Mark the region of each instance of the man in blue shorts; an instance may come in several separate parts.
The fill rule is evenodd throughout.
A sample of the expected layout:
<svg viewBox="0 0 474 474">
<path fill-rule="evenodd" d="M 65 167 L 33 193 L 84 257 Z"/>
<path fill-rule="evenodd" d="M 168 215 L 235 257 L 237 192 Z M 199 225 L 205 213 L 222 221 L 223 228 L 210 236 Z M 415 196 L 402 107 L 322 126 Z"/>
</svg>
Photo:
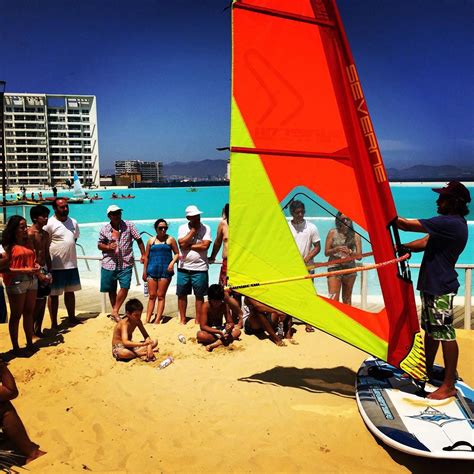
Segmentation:
<svg viewBox="0 0 474 474">
<path fill-rule="evenodd" d="M 400 230 L 428 233 L 422 238 L 404 245 L 413 252 L 424 251 L 417 287 L 421 294 L 422 306 L 422 326 L 425 331 L 425 346 L 428 375 L 431 375 L 435 357 L 441 342 L 445 367 L 445 375 L 442 385 L 427 397 L 433 399 L 444 399 L 456 395 L 455 382 L 458 354 L 458 348 L 453 323 L 453 299 L 459 287 L 455 265 L 467 242 L 468 236 L 467 222 L 464 217 L 469 213 L 467 205 L 472 200 L 469 191 L 461 182 L 451 181 L 446 187 L 433 189 L 439 196 L 437 203 L 439 216 L 428 219 L 410 219 L 398 218 L 397 225 Z"/>
<path fill-rule="evenodd" d="M 178 264 L 177 286 L 178 306 L 181 324 L 186 324 L 187 297 L 193 290 L 195 297 L 195 308 L 196 312 L 195 323 L 200 325 L 200 318 L 205 295 L 207 295 L 208 285 L 208 263 L 207 252 L 211 243 L 211 234 L 210 227 L 201 223 L 200 218 L 201 212 L 195 205 L 191 205 L 186 208 L 185 212 L 188 223 L 180 226 L 178 232 L 178 242 L 181 254 Z"/>
<path fill-rule="evenodd" d="M 112 205 L 107 208 L 107 215 L 110 220 L 110 222 L 102 227 L 99 236 L 98 245 L 98 249 L 102 251 L 103 258 L 101 264 L 101 287 L 100 291 L 108 293 L 112 309 L 111 316 L 116 322 L 120 321 L 119 313 L 120 309 L 128 294 L 130 288 L 134 261 L 133 248 L 133 242 L 136 241 L 140 250 L 142 264 L 144 260 L 145 250 L 144 244 L 136 227 L 132 222 L 122 220 L 122 209 L 116 205 Z M 120 283 L 120 289 L 117 294 L 117 283 Z"/>
</svg>

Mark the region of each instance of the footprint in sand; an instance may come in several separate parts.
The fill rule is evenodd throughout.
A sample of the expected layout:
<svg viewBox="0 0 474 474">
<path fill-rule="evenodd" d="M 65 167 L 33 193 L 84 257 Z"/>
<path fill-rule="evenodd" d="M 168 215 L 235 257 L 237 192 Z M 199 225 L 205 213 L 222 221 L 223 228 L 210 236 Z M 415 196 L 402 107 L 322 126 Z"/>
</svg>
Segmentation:
<svg viewBox="0 0 474 474">
<path fill-rule="evenodd" d="M 103 429 L 101 425 L 97 423 L 92 424 L 92 428 L 96 436 L 96 441 L 97 443 L 101 443 L 105 438 L 104 430 Z"/>
</svg>

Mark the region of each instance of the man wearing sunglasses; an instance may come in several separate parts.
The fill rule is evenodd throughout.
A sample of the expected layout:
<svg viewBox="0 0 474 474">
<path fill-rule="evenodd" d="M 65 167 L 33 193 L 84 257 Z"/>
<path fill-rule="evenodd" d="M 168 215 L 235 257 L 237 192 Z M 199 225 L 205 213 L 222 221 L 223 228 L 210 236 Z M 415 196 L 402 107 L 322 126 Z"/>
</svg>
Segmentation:
<svg viewBox="0 0 474 474">
<path fill-rule="evenodd" d="M 208 285 L 208 263 L 207 252 L 211 243 L 211 234 L 210 227 L 201 223 L 200 218 L 201 212 L 195 205 L 191 205 L 186 208 L 185 213 L 188 223 L 180 226 L 178 232 L 178 242 L 181 253 L 178 265 L 177 287 L 178 305 L 180 316 L 180 323 L 185 325 L 186 321 L 187 297 L 193 290 L 195 297 L 195 307 L 196 313 L 195 320 L 196 324 L 200 324 L 200 318 L 205 295 L 207 295 Z"/>
<path fill-rule="evenodd" d="M 108 292 L 110 301 L 112 307 L 111 318 L 118 322 L 120 321 L 119 312 L 121 307 L 127 296 L 131 284 L 132 272 L 134 262 L 133 247 L 133 241 L 136 241 L 141 253 L 141 262 L 144 262 L 145 247 L 140 235 L 135 225 L 131 222 L 122 220 L 122 209 L 116 205 L 112 205 L 107 208 L 107 215 L 111 222 L 104 225 L 100 231 L 98 243 L 98 249 L 102 251 L 103 256 L 101 264 L 101 292 Z M 120 289 L 117 294 L 117 283 L 120 283 Z"/>
</svg>

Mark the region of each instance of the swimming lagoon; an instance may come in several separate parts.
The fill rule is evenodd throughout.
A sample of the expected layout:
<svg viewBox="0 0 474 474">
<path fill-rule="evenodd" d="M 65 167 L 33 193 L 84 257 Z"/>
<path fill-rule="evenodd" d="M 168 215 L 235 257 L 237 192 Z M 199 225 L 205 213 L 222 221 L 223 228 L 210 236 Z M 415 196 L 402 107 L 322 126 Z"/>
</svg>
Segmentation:
<svg viewBox="0 0 474 474">
<path fill-rule="evenodd" d="M 107 222 L 106 210 L 109 205 L 115 204 L 123 208 L 123 218 L 134 222 L 140 232 L 144 232 L 143 238 L 145 243 L 149 237 L 146 233 L 154 235 L 153 225 L 156 219 L 165 218 L 169 224 L 169 233 L 176 237 L 180 225 L 186 222 L 184 215 L 185 207 L 190 204 L 197 205 L 203 213 L 202 221 L 210 226 L 214 239 L 224 204 L 229 201 L 229 186 L 185 188 L 150 188 L 119 190 L 102 190 L 96 191 L 101 199 L 89 204 L 70 205 L 70 215 L 78 221 L 81 233 L 78 254 L 99 258 L 101 254 L 97 248 L 97 239 L 101 226 Z M 392 191 L 399 216 L 427 218 L 436 215 L 436 195 L 431 189 L 431 184 L 391 184 Z M 320 206 L 302 197 L 307 209 L 306 217 L 318 227 L 323 248 L 327 233 L 334 225 L 334 218 Z M 463 264 L 473 263 L 474 247 L 474 220 L 469 220 L 472 213 L 467 216 L 469 228 L 469 242 L 458 263 Z M 98 283 L 98 262 L 89 262 L 90 271 L 83 260 L 80 264 L 81 278 Z M 381 295 L 377 283 L 376 272 L 370 270 L 368 274 L 369 288 L 369 295 Z M 219 274 L 219 265 L 212 265 L 210 271 L 210 282 L 216 282 Z M 327 292 L 325 279 L 316 279 L 317 290 L 323 295 Z M 111 199 L 112 192 L 134 195 L 135 199 Z M 409 233 L 402 233 L 402 240 L 407 241 L 416 239 L 421 234 Z M 459 272 L 461 286 L 459 294 L 464 293 L 464 270 Z M 21 209 L 14 207 L 8 207 L 8 215 L 23 213 Z M 421 254 L 412 254 L 411 263 L 421 263 Z M 416 287 L 418 270 L 412 268 L 412 277 Z M 370 245 L 362 239 L 364 252 L 370 251 Z M 61 191 L 59 195 L 71 197 L 73 192 Z M 474 185 L 468 185 L 470 191 L 474 196 Z M 52 193 L 42 192 L 46 198 Z M 287 203 L 293 194 L 282 202 Z M 362 235 L 366 235 L 362 230 L 356 228 Z M 143 272 L 139 264 L 139 275 Z M 364 263 L 372 262 L 369 257 Z M 134 253 L 139 256 L 138 247 Z M 320 254 L 320 261 L 326 260 Z M 284 213 L 289 216 L 287 209 Z"/>
</svg>

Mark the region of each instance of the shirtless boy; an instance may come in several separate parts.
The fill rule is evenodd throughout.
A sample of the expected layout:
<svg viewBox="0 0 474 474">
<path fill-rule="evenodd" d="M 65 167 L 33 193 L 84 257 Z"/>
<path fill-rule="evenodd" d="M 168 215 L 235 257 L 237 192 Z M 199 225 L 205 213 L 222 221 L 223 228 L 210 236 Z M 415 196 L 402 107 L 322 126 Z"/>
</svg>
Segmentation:
<svg viewBox="0 0 474 474">
<path fill-rule="evenodd" d="M 249 297 L 245 297 L 244 302 L 248 309 L 248 313 L 245 319 L 244 328 L 246 334 L 250 335 L 255 334 L 255 335 L 267 333 L 271 341 L 278 346 L 286 346 L 283 340 L 283 336 L 293 344 L 298 344 L 292 340 L 293 329 L 292 328 L 292 317 L 254 299 Z M 276 334 L 281 322 L 283 325 L 283 335 Z"/>
<path fill-rule="evenodd" d="M 197 334 L 197 338 L 198 342 L 204 345 L 209 352 L 221 345 L 227 346 L 240 336 L 242 324 L 242 312 L 236 300 L 229 294 L 225 294 L 222 286 L 218 284 L 214 284 L 209 287 L 208 292 L 208 300 L 203 306 L 200 324 L 200 330 Z M 234 323 L 234 318 L 239 321 L 236 327 Z M 224 318 L 226 323 L 223 323 Z"/>
<path fill-rule="evenodd" d="M 42 229 L 47 223 L 50 212 L 49 208 L 43 205 L 36 205 L 31 208 L 30 213 L 30 217 L 33 224 L 28 229 L 28 236 L 35 250 L 36 256 L 36 261 L 42 269 L 38 275 L 38 289 L 33 316 L 34 324 L 34 334 L 36 338 L 45 337 L 41 329 L 44 316 L 46 304 L 46 297 L 50 294 L 52 279 L 50 272 L 51 268 L 51 259 L 49 250 L 50 244 L 50 238 L 48 232 Z"/>
<path fill-rule="evenodd" d="M 143 311 L 143 304 L 137 299 L 130 299 L 125 306 L 125 310 L 126 314 L 124 318 L 117 323 L 113 331 L 112 348 L 112 355 L 118 361 L 124 361 L 133 359 L 139 357 L 146 361 L 151 361 L 155 360 L 154 352 L 157 352 L 157 340 L 152 340 L 145 329 L 141 320 L 141 315 Z M 134 330 L 138 327 L 145 340 L 144 342 L 133 342 L 132 337 Z"/>
</svg>

